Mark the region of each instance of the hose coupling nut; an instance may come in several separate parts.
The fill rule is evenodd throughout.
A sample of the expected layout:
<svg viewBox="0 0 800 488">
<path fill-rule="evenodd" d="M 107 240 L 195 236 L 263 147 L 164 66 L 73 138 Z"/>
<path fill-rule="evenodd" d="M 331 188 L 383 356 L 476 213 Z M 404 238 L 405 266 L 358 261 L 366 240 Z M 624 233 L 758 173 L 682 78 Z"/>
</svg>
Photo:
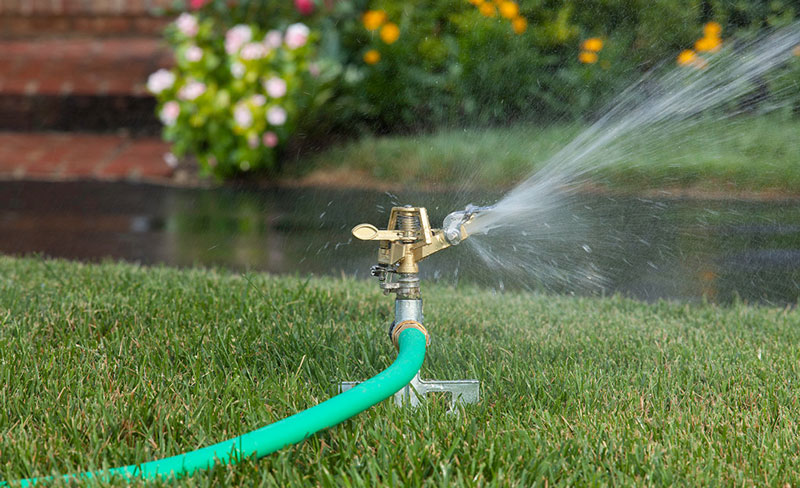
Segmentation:
<svg viewBox="0 0 800 488">
<path fill-rule="evenodd" d="M 391 340 L 397 349 L 399 349 L 399 336 L 404 330 L 412 328 L 416 329 L 423 333 L 426 339 L 426 347 L 429 347 L 431 343 L 431 337 L 426 328 L 420 323 L 414 320 L 406 320 L 393 325 L 390 330 L 390 334 Z"/>
</svg>

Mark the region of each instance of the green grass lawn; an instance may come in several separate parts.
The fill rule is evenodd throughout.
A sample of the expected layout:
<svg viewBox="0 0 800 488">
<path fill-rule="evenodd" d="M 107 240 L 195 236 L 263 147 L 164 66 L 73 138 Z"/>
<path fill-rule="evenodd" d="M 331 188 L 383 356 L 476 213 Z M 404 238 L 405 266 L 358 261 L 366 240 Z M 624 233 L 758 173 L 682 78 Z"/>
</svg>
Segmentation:
<svg viewBox="0 0 800 488">
<path fill-rule="evenodd" d="M 639 138 L 633 145 L 629 156 L 592 175 L 605 185 L 621 190 L 676 189 L 688 188 L 708 191 L 751 192 L 776 192 L 780 194 L 800 195 L 800 118 L 778 113 L 767 116 L 738 117 L 722 122 L 705 122 L 684 130 L 669 129 L 667 134 Z M 307 158 L 298 165 L 308 170 L 351 170 L 377 180 L 409 185 L 434 186 L 438 184 L 503 189 L 512 187 L 543 164 L 547 158 L 568 143 L 583 129 L 577 125 L 519 126 L 507 128 L 476 130 L 446 130 L 427 135 L 368 138 L 330 149 Z"/>
<path fill-rule="evenodd" d="M 549 485 L 798 485 L 800 458 L 800 312 L 794 309 L 666 303 L 644 304 L 621 298 L 576 298 L 530 294 L 499 294 L 479 289 L 424 286 L 426 322 L 434 337 L 422 375 L 439 379 L 479 378 L 482 402 L 449 416 L 443 399 L 434 399 L 415 410 L 384 403 L 336 427 L 261 460 L 195 474 L 180 485 L 350 486 Z M 84 265 L 61 261 L 0 257 L 0 472 L 5 479 L 70 472 L 146 461 L 201 447 L 257 428 L 329 398 L 336 381 L 368 378 L 391 363 L 395 354 L 386 334 L 394 304 L 371 282 L 142 267 L 125 264 Z"/>
</svg>

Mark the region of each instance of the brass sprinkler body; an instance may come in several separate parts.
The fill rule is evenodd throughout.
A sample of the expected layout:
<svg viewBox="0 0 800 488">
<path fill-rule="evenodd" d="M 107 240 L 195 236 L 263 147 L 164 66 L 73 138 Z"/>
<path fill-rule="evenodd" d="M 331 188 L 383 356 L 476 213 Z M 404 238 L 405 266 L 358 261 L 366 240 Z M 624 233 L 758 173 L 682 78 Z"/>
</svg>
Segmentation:
<svg viewBox="0 0 800 488">
<path fill-rule="evenodd" d="M 397 293 L 397 299 L 416 299 L 420 297 L 418 276 L 419 268 L 418 263 L 434 253 L 458 243 L 468 236 L 464 226 L 472 218 L 459 215 L 460 221 L 446 230 L 431 228 L 427 211 L 424 207 L 403 206 L 392 208 L 386 230 L 380 230 L 370 224 L 359 224 L 352 229 L 352 234 L 360 240 L 379 241 L 378 264 L 371 268 L 372 275 L 378 277 L 381 289 L 387 294 L 392 292 Z M 389 279 L 392 274 L 400 276 L 396 282 Z"/>
<path fill-rule="evenodd" d="M 371 267 L 372 275 L 378 277 L 380 287 L 385 294 L 396 293 L 395 308 L 395 319 L 389 329 L 389 335 L 396 346 L 398 334 L 405 328 L 412 327 L 424 332 L 430 346 L 430 336 L 423 324 L 422 302 L 418 276 L 419 268 L 418 263 L 432 254 L 459 243 L 468 236 L 467 227 L 477 213 L 485 208 L 469 206 L 463 211 L 453 212 L 446 217 L 443 224 L 444 229 L 433 229 L 430 224 L 426 208 L 405 206 L 392 208 L 386 230 L 380 230 L 370 224 L 361 224 L 354 227 L 351 232 L 358 240 L 379 241 L 378 264 Z M 402 405 L 408 403 L 415 407 L 428 392 L 449 393 L 452 413 L 457 403 L 477 403 L 479 399 L 479 380 L 437 381 L 421 380 L 419 372 L 408 385 L 395 394 L 395 404 Z M 357 382 L 340 382 L 339 391 L 343 392 L 355 386 Z"/>
</svg>

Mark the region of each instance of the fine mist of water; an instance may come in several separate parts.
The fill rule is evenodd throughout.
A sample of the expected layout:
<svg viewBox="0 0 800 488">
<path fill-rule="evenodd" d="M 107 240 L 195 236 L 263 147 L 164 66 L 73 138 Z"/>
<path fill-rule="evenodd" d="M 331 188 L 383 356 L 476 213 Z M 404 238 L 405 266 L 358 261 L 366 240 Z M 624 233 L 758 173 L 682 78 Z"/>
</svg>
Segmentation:
<svg viewBox="0 0 800 488">
<path fill-rule="evenodd" d="M 632 167 L 646 164 L 657 153 L 659 164 L 670 164 L 670 149 L 695 135 L 693 129 L 710 124 L 732 124 L 744 112 L 751 112 L 758 96 L 769 82 L 779 77 L 793 55 L 792 51 L 800 42 L 800 23 L 748 40 L 729 40 L 718 53 L 704 57 L 701 65 L 656 68 L 616 97 L 593 124 L 543 163 L 540 168 L 501 198 L 492 209 L 479 214 L 467 227 L 472 238 L 465 241 L 494 273 L 527 286 L 577 292 L 603 292 L 608 279 L 609 261 L 622 268 L 630 264 L 631 242 L 665 256 L 673 252 L 669 243 L 650 241 L 646 228 L 627 228 L 626 223 L 631 216 L 607 211 L 603 201 L 614 197 L 592 193 L 602 183 L 600 173 L 603 168 L 622 164 Z M 640 198 L 626 208 L 652 226 L 669 225 L 664 216 L 664 204 Z M 758 100 L 757 109 L 760 113 L 782 107 L 782 92 L 772 89 L 767 100 Z"/>
</svg>

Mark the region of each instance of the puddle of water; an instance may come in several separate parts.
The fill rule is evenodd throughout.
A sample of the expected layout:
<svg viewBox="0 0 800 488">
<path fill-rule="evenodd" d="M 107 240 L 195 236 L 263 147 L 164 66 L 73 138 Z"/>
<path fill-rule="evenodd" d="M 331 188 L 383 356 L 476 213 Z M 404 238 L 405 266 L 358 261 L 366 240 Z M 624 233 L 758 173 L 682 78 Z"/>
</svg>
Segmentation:
<svg viewBox="0 0 800 488">
<path fill-rule="evenodd" d="M 218 266 L 239 270 L 260 270 L 278 273 L 325 274 L 367 277 L 376 252 L 373 245 L 351 240 L 350 228 L 365 221 L 384 227 L 391 205 L 408 203 L 427 206 L 434 226 L 440 223 L 445 214 L 470 202 L 491 203 L 491 199 L 460 193 L 456 195 L 404 194 L 402 199 L 387 193 L 354 190 L 302 189 L 238 190 L 227 189 L 201 190 L 118 183 L 78 182 L 70 183 L 0 182 L 0 252 L 10 254 L 40 253 L 49 256 L 94 261 L 106 258 L 179 266 Z M 618 292 L 645 300 L 667 299 L 729 301 L 737 296 L 748 301 L 782 304 L 797 303 L 800 296 L 800 202 L 772 202 L 768 203 L 683 201 L 647 202 L 643 213 L 641 200 L 587 197 L 584 209 L 603 209 L 590 215 L 599 235 L 613 228 L 615 236 L 629 236 L 615 241 L 615 256 L 605 255 L 603 246 L 589 241 L 577 251 L 596 260 L 592 263 L 607 277 L 608 293 Z M 423 278 L 481 283 L 498 289 L 519 286 L 521 281 L 483 268 L 465 245 L 431 257 L 424 269 Z M 564 253 L 564 266 L 571 266 L 569 253 Z"/>
</svg>

